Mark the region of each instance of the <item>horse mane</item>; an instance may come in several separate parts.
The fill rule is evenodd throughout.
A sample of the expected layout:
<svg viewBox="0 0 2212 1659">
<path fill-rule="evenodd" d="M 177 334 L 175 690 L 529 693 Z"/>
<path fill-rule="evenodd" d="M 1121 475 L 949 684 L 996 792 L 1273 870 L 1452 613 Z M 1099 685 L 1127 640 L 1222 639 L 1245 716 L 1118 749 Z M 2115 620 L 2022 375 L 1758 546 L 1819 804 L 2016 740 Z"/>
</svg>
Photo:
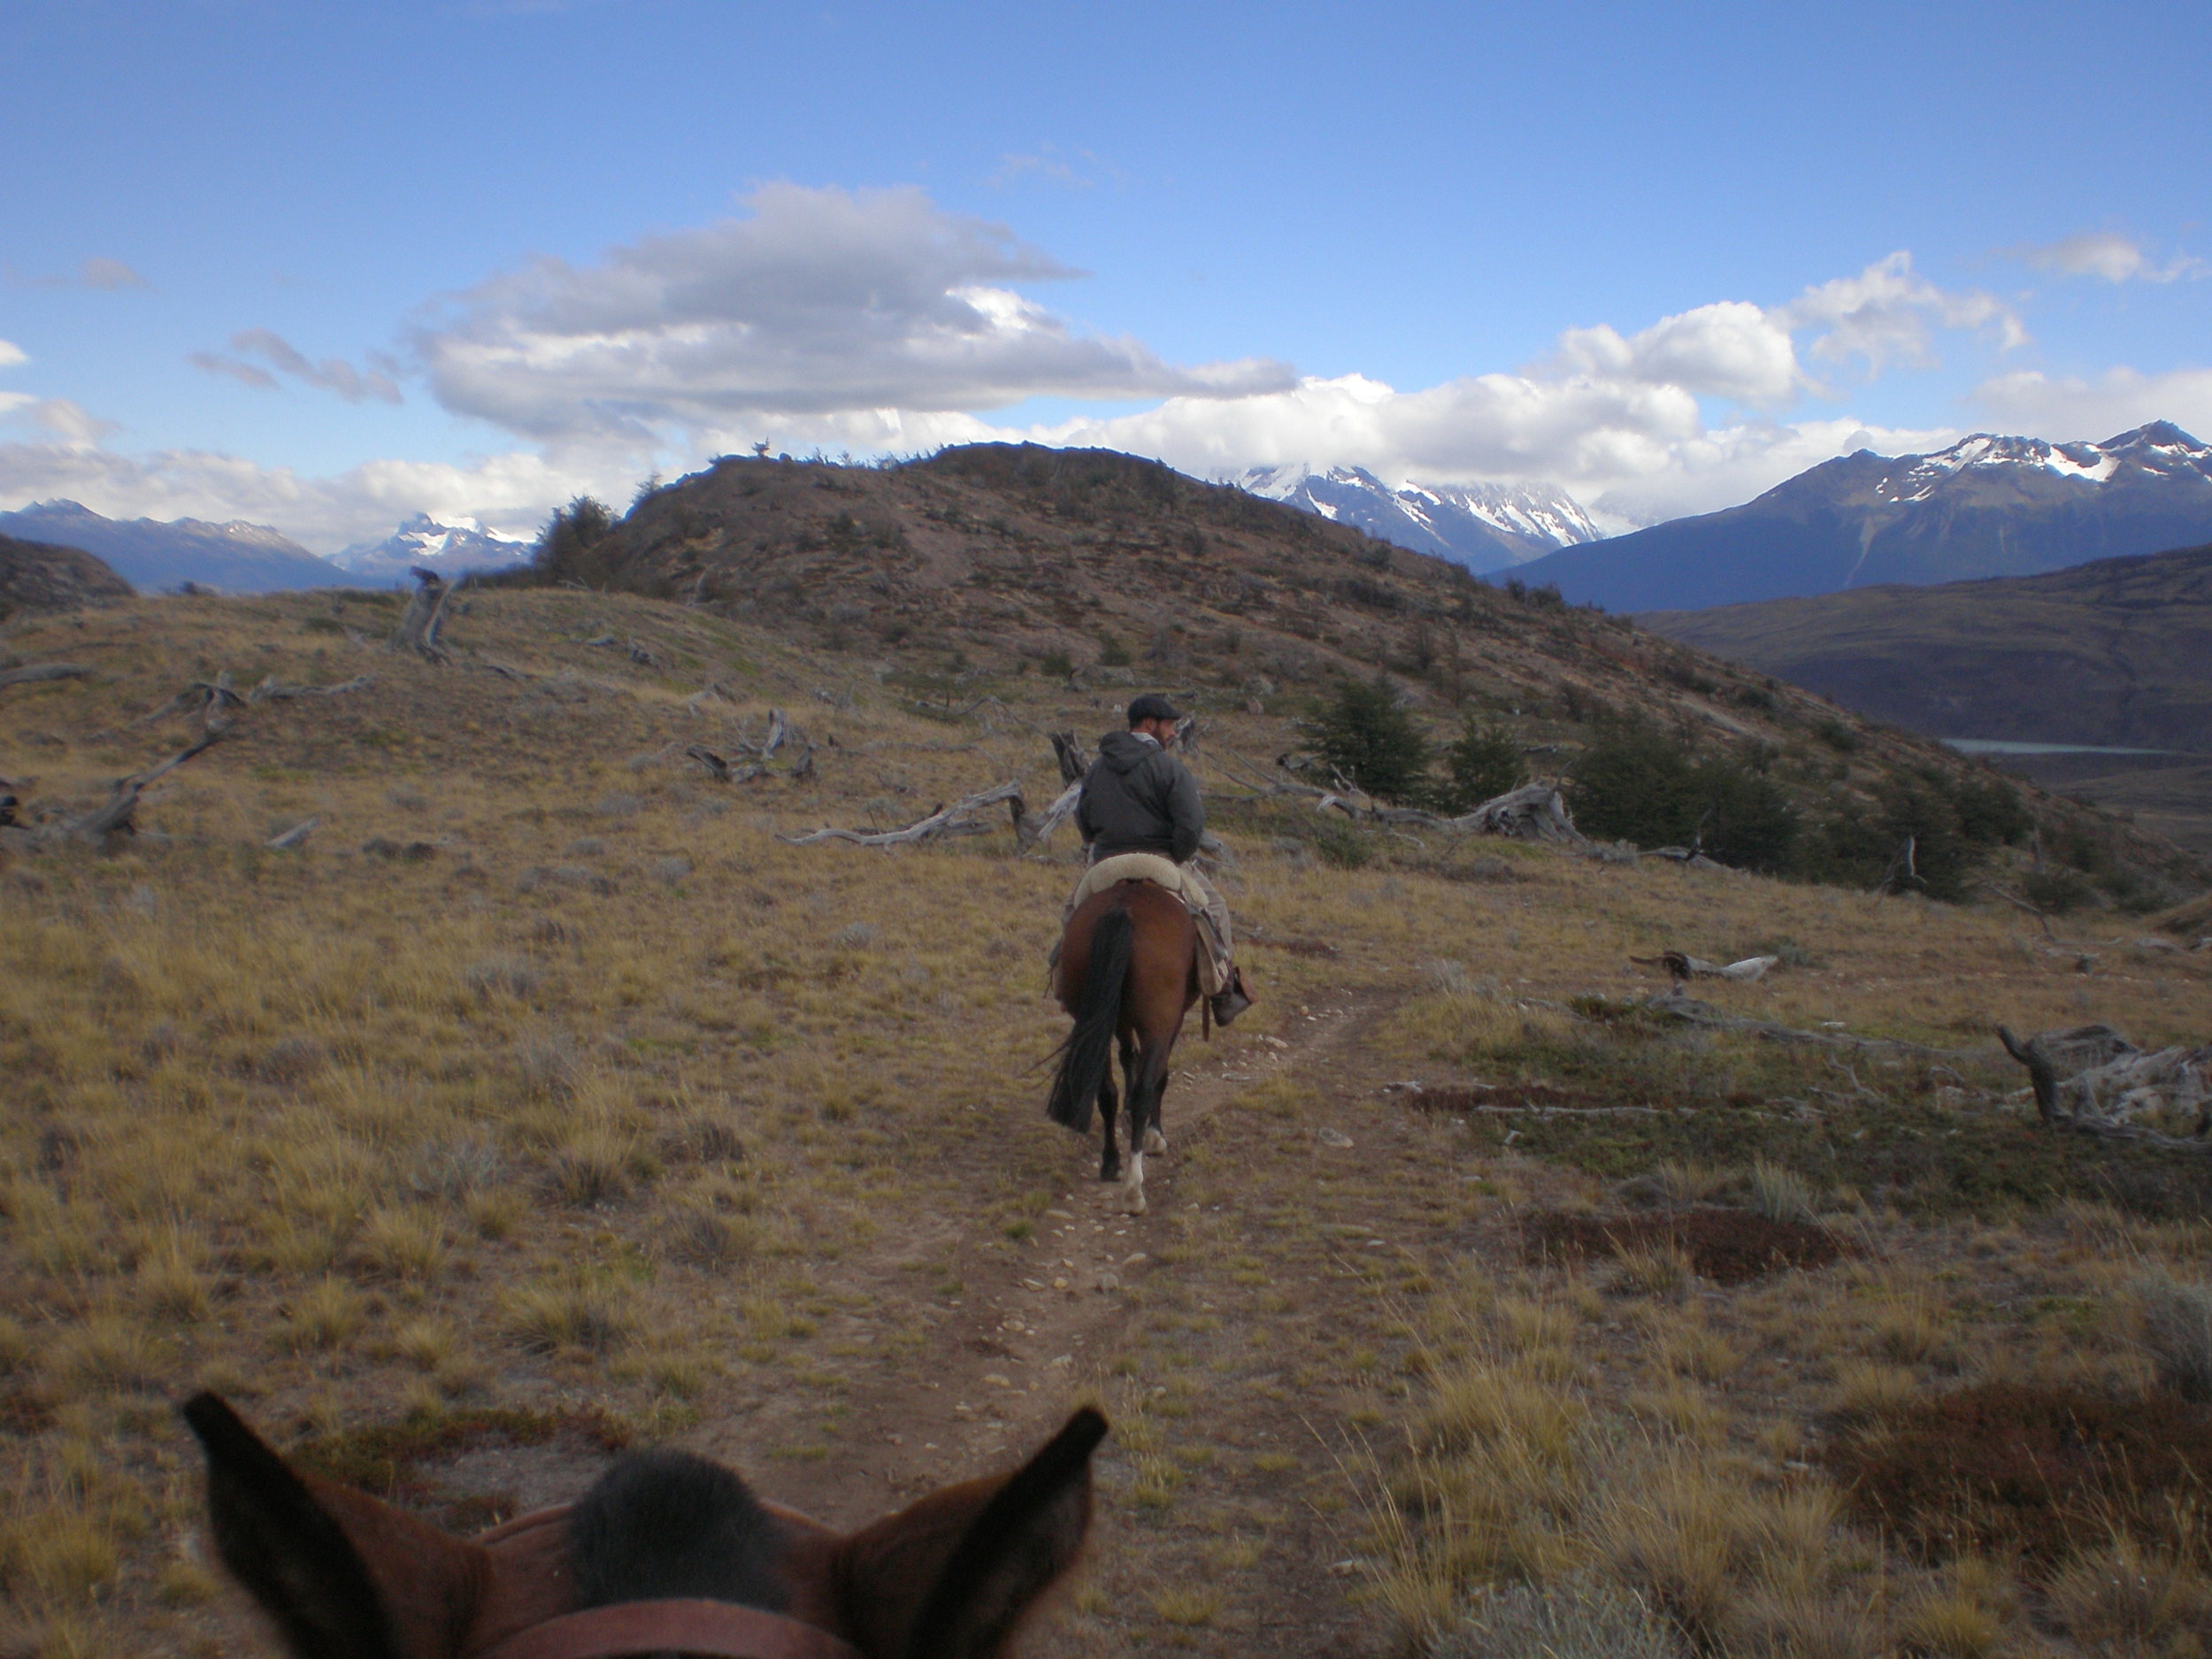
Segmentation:
<svg viewBox="0 0 2212 1659">
<path fill-rule="evenodd" d="M 644 1600 L 693 1598 L 733 1601 L 773 1612 L 784 1611 L 787 1596 L 777 1569 L 781 1533 L 738 1475 L 719 1464 L 687 1453 L 662 1450 L 627 1455 L 600 1478 L 573 1509 L 568 1522 L 570 1548 L 581 1609 Z"/>
</svg>

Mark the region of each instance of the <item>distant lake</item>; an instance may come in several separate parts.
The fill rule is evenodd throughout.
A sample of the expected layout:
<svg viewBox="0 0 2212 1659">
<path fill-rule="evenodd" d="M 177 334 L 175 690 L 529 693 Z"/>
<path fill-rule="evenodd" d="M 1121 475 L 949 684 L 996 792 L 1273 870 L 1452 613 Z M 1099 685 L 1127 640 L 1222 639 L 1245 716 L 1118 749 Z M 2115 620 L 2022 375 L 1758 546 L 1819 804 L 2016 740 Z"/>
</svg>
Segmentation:
<svg viewBox="0 0 2212 1659">
<path fill-rule="evenodd" d="M 2143 756 L 2178 755 L 2189 752 L 2154 749 L 2096 747 L 2074 744 L 2019 741 L 1999 740 L 1946 739 L 1940 741 L 1959 752 L 1970 755 L 2003 755 L 2032 756 L 2079 754 L 2084 755 Z"/>
</svg>

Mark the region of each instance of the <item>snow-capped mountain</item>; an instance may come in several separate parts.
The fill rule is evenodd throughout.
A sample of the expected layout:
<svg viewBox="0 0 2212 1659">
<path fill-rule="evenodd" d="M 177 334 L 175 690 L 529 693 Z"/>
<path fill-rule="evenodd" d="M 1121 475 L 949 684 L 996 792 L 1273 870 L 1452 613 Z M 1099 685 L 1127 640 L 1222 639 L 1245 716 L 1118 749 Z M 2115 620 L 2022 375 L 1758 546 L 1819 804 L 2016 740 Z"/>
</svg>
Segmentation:
<svg viewBox="0 0 2212 1659">
<path fill-rule="evenodd" d="M 450 579 L 470 571 L 502 570 L 529 560 L 533 543 L 496 535 L 474 518 L 448 524 L 419 512 L 399 526 L 395 534 L 380 541 L 351 545 L 333 557 L 335 564 L 359 577 L 380 581 L 401 579 L 417 566 L 426 566 Z"/>
<path fill-rule="evenodd" d="M 128 521 L 111 520 L 73 501 L 56 498 L 0 515 L 0 534 L 78 549 L 95 555 L 136 588 L 148 593 L 173 589 L 186 581 L 234 593 L 343 586 L 345 573 L 270 526 L 237 520 L 220 525 L 188 518 L 163 522 L 143 518 Z"/>
<path fill-rule="evenodd" d="M 1248 470 L 1232 480 L 1248 492 L 1347 524 L 1399 546 L 1454 560 L 1479 573 L 1507 568 L 1560 549 L 1597 540 L 1608 534 L 1572 497 L 1549 486 L 1386 484 L 1364 468 L 1336 466 L 1322 472 L 1302 463 Z"/>
<path fill-rule="evenodd" d="M 2093 561 L 2212 542 L 2212 448 L 2162 420 L 2096 443 L 1976 434 L 1937 453 L 1888 458 L 1863 450 L 1818 465 L 1738 508 L 1671 522 L 1534 560 L 1521 574 L 1532 582 L 1555 582 L 1565 598 L 1626 611 L 1696 609 L 1889 583 L 1913 585 L 2043 572 Z"/>
</svg>

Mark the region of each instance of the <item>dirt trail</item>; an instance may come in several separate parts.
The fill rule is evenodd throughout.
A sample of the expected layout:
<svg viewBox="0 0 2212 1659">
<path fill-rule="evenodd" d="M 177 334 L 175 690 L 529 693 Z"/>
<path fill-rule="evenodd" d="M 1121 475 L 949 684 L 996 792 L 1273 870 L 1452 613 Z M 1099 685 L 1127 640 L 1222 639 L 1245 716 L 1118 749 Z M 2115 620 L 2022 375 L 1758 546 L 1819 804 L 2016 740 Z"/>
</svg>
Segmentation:
<svg viewBox="0 0 2212 1659">
<path fill-rule="evenodd" d="M 759 1455 L 825 1403 L 794 1387 L 692 1439 L 743 1467 L 764 1493 L 842 1525 L 856 1524 L 937 1485 L 1012 1462 L 1048 1434 L 1086 1388 L 1100 1393 L 1120 1429 L 1101 1456 L 1101 1525 L 1087 1591 L 1033 1650 L 1056 1655 L 1118 1654 L 1164 1640 L 1202 1651 L 1248 1652 L 1258 1637 L 1294 1653 L 1366 1654 L 1381 1648 L 1379 1621 L 1348 1599 L 1365 1580 L 1353 1557 L 1364 1528 L 1340 1467 L 1360 1433 L 1399 1415 L 1405 1295 L 1455 1244 L 1459 1210 L 1436 1204 L 1440 1136 L 1427 1123 L 1388 1102 L 1363 1041 L 1391 999 L 1376 989 L 1339 989 L 1291 1014 L 1286 1036 L 1230 1055 L 1190 1043 L 1166 1098 L 1170 1153 L 1148 1159 L 1148 1215 L 1129 1218 L 1115 1208 L 1118 1189 L 1095 1181 L 1096 1139 L 1069 1144 L 1063 1194 L 1018 1247 L 976 1236 L 960 1252 L 956 1300 L 902 1293 L 926 1337 L 902 1355 L 853 1369 L 829 1444 L 802 1461 Z M 1264 1110 L 1230 1110 L 1235 1096 L 1272 1079 L 1298 1086 L 1263 1093 Z"/>
</svg>

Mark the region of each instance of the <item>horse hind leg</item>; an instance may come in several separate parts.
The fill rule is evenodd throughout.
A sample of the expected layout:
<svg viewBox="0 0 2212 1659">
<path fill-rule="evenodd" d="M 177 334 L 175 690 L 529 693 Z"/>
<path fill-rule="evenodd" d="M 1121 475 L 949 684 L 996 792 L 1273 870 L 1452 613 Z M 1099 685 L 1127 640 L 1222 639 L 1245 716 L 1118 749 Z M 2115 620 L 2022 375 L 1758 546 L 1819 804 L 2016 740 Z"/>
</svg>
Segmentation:
<svg viewBox="0 0 2212 1659">
<path fill-rule="evenodd" d="M 1102 1122 L 1102 1148 L 1099 1179 L 1102 1181 L 1113 1181 L 1121 1178 L 1122 1169 L 1117 1130 L 1119 1102 L 1110 1063 L 1106 1068 L 1099 1093 L 1098 1104 Z"/>
</svg>

